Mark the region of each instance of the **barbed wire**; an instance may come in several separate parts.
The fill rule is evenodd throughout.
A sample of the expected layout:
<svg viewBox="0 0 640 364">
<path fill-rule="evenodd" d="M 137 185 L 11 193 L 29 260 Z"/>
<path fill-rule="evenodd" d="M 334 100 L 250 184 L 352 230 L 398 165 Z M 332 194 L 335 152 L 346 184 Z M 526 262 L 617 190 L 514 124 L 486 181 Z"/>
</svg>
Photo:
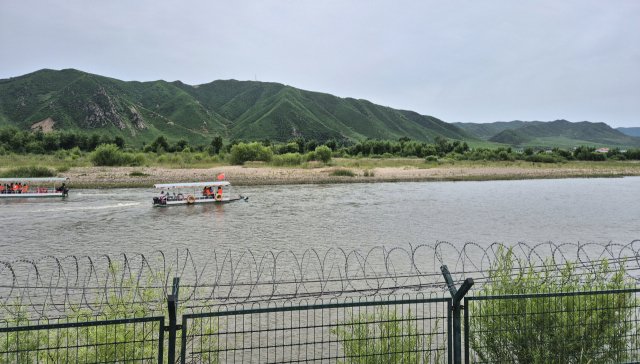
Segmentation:
<svg viewBox="0 0 640 364">
<path fill-rule="evenodd" d="M 517 257 L 510 272 L 514 280 L 521 279 L 524 271 L 543 273 L 552 281 L 559 277 L 579 281 L 596 273 L 601 274 L 606 260 L 609 275 L 624 268 L 626 282 L 634 284 L 640 279 L 640 239 L 626 244 L 556 244 L 549 242 L 533 245 L 522 243 L 511 245 L 497 243 L 484 247 L 475 243 L 466 243 L 459 247 L 449 242 L 390 248 L 379 246 L 366 251 L 335 248 L 322 252 L 310 249 L 297 253 L 292 251 L 238 252 L 214 250 L 208 254 L 195 253 L 188 249 L 167 254 L 159 250 L 146 254 L 101 255 L 97 257 L 68 255 L 61 258 L 49 255 L 34 259 L 21 259 L 0 262 L 0 310 L 13 315 L 26 311 L 35 316 L 59 314 L 136 310 L 162 310 L 174 277 L 180 277 L 179 303 L 190 308 L 266 301 L 390 294 L 403 294 L 408 292 L 443 291 L 447 288 L 439 268 L 446 263 L 456 284 L 469 277 L 474 278 L 476 291 L 491 283 L 496 258 L 509 249 Z M 569 262 L 576 273 L 568 278 L 561 275 Z"/>
</svg>

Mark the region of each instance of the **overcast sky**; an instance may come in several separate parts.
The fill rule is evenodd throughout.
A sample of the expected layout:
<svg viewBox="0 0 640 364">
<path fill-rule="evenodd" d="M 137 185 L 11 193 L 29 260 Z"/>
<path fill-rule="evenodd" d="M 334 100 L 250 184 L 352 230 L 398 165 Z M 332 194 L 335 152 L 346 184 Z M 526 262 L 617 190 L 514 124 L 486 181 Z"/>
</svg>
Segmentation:
<svg viewBox="0 0 640 364">
<path fill-rule="evenodd" d="M 219 79 L 256 80 L 282 83 L 303 89 L 368 100 L 378 104 L 434 116 L 448 122 L 485 122 L 519 120 L 556 120 L 605 122 L 612 126 L 640 127 L 640 1 L 419 1 L 185 1 L 139 0 L 66 1 L 0 0 L 0 78 L 14 77 L 44 68 L 57 69 L 72 68 L 124 80 L 178 80 L 195 85 Z"/>
</svg>

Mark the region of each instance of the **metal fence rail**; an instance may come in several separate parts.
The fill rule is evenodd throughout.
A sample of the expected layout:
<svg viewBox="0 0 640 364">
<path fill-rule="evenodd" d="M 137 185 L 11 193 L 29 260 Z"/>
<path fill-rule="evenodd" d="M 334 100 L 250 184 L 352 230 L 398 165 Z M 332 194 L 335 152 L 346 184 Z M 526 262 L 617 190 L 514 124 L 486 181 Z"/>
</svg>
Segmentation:
<svg viewBox="0 0 640 364">
<path fill-rule="evenodd" d="M 640 303 L 638 296 L 639 289 L 606 290 L 579 292 L 560 292 L 466 297 L 464 308 L 466 363 L 612 363 L 637 362 L 640 358 L 640 342 L 638 307 Z"/>
<path fill-rule="evenodd" d="M 18 322 L 9 327 L 6 321 L 4 327 L 0 327 L 0 363 L 139 363 L 162 363 L 164 344 L 164 316 L 150 316 L 119 319 L 99 320 L 87 320 L 87 317 L 77 318 L 60 318 L 51 323 L 46 319 L 40 319 L 37 323 L 22 325 Z"/>
<path fill-rule="evenodd" d="M 215 361 L 230 363 L 255 363 L 346 362 L 378 363 L 389 362 L 424 363 L 438 363 L 447 361 L 450 341 L 449 334 L 451 298 L 406 297 L 399 299 L 389 296 L 387 300 L 357 301 L 348 299 L 342 302 L 334 300 L 328 303 L 317 302 L 311 303 L 260 306 L 255 304 L 250 308 L 186 314 L 182 315 L 182 363 L 201 363 Z"/>
</svg>

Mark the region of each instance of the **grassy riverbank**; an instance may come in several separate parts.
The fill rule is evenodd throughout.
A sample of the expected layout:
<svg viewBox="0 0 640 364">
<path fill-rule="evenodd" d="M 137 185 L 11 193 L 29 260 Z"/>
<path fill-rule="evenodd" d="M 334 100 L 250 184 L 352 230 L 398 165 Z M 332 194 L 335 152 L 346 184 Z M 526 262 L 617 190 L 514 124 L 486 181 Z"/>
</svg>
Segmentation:
<svg viewBox="0 0 640 364">
<path fill-rule="evenodd" d="M 15 156 L 0 158 L 0 173 L 17 166 L 34 165 L 48 167 L 56 174 L 70 178 L 69 186 L 73 188 L 101 188 L 152 187 L 153 183 L 183 182 L 215 180 L 219 173 L 226 173 L 227 179 L 237 185 L 321 184 L 426 181 L 475 181 L 574 178 L 607 178 L 629 176 L 640 176 L 640 162 L 624 162 L 616 161 L 594 162 L 575 161 L 562 163 L 535 163 L 520 161 L 511 162 L 453 161 L 445 159 L 428 163 L 422 159 L 412 158 L 385 159 L 365 158 L 335 158 L 329 165 L 318 162 L 304 163 L 298 166 L 275 166 L 258 162 L 250 162 L 242 166 L 232 166 L 221 162 L 203 161 L 179 165 L 156 163 L 135 167 L 94 167 L 87 160 L 61 161 L 53 156 L 41 156 L 35 161 L 32 156 Z"/>
</svg>

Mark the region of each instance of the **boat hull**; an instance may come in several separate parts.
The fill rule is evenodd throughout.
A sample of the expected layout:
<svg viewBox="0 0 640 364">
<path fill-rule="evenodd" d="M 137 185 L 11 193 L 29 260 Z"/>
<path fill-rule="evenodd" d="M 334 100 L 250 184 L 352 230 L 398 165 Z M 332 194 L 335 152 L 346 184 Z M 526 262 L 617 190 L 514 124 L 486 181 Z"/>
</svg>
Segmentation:
<svg viewBox="0 0 640 364">
<path fill-rule="evenodd" d="M 185 198 L 181 201 L 168 201 L 164 204 L 153 203 L 153 206 L 158 207 L 167 207 L 176 206 L 193 205 L 213 203 L 222 204 L 243 201 L 248 201 L 248 197 L 239 197 L 237 198 L 223 199 L 218 201 L 213 198 L 201 199 L 196 199 L 193 203 L 189 203 Z"/>
<path fill-rule="evenodd" d="M 54 193 L 31 193 L 9 194 L 0 194 L 0 199 L 13 198 L 38 198 L 67 197 L 68 195 L 69 194 L 64 194 L 61 192 L 58 192 Z"/>
</svg>

